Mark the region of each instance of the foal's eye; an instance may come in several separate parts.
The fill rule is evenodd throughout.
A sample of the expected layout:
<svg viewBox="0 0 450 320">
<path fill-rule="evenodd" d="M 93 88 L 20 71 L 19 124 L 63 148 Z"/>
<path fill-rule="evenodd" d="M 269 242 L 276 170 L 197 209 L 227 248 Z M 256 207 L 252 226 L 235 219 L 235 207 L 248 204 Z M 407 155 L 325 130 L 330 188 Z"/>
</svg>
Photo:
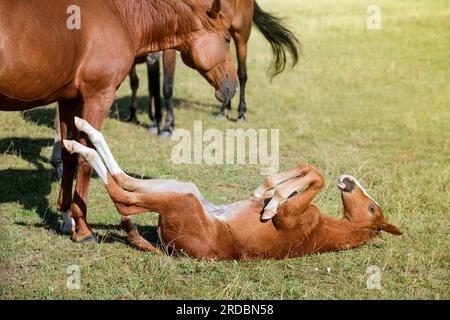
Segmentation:
<svg viewBox="0 0 450 320">
<path fill-rule="evenodd" d="M 375 213 L 375 208 L 376 210 L 375 205 L 371 204 L 373 205 L 369 205 L 368 210 L 369 208 L 370 213 L 373 214 Z"/>
<path fill-rule="evenodd" d="M 229 37 L 225 37 L 225 40 L 227 44 L 230 44 L 232 39 L 231 36 Z"/>
</svg>

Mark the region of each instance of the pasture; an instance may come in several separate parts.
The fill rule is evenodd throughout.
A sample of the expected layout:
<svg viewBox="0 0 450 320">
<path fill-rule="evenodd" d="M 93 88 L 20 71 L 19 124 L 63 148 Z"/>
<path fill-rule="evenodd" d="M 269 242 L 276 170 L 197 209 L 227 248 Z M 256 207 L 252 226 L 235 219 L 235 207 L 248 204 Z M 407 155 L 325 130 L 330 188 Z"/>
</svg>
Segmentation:
<svg viewBox="0 0 450 320">
<path fill-rule="evenodd" d="M 403 236 L 394 237 L 384 233 L 369 244 L 358 249 L 278 261 L 228 262 L 203 262 L 184 257 L 157 256 L 135 250 L 127 244 L 125 234 L 119 227 L 120 218 L 99 179 L 95 177 L 91 183 L 87 219 L 101 239 L 101 244 L 77 244 L 58 232 L 60 216 L 56 211 L 59 183 L 53 180 L 50 162 L 54 133 L 53 124 L 54 106 L 18 113 L 0 113 L 0 299 L 363 299 L 449 299 L 450 225 L 450 8 L 447 0 L 377 1 L 382 13 L 382 30 L 369 30 L 366 25 L 368 1 L 337 1 L 259 0 L 261 7 L 282 16 L 302 41 L 303 57 L 299 66 L 271 80 L 266 73 L 272 58 L 269 45 L 255 29 L 250 42 L 247 122 L 243 124 L 216 120 L 214 114 L 220 110 L 212 89 L 198 74 L 179 63 L 175 81 L 176 127 L 192 130 L 194 121 L 201 120 L 204 128 L 228 129 L 269 128 L 280 129 L 280 171 L 304 162 L 312 163 L 325 176 L 326 185 L 315 201 L 324 213 L 340 217 L 342 209 L 336 178 L 343 173 L 356 176 L 382 207 L 388 220 L 403 231 Z M 263 179 L 258 165 L 176 165 L 171 162 L 172 142 L 148 134 L 147 129 L 145 68 L 141 65 L 138 71 L 141 79 L 139 125 L 126 123 L 130 92 L 128 79 L 121 87 L 102 131 L 123 170 L 140 177 L 169 178 L 194 182 L 208 199 L 219 204 L 245 198 Z M 134 219 L 144 237 L 156 241 L 157 215 L 148 213 Z M 81 269 L 81 290 L 71 290 L 66 287 L 67 267 L 77 264 Z M 367 289 L 370 265 L 380 268 L 381 290 Z M 236 117 L 237 98 L 231 116 Z"/>
</svg>

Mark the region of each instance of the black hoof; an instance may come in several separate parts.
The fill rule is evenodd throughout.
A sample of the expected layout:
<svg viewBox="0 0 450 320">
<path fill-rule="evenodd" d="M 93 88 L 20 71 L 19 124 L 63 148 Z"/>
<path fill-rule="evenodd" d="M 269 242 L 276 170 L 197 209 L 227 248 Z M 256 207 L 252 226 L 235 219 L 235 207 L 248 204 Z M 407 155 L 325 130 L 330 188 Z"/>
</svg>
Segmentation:
<svg viewBox="0 0 450 320">
<path fill-rule="evenodd" d="M 136 123 L 137 125 L 138 121 L 136 116 L 131 116 L 124 121 L 130 123 Z"/>
<path fill-rule="evenodd" d="M 74 242 L 79 243 L 98 243 L 100 242 L 98 236 L 94 233 L 92 233 L 80 239 L 74 239 Z"/>
</svg>

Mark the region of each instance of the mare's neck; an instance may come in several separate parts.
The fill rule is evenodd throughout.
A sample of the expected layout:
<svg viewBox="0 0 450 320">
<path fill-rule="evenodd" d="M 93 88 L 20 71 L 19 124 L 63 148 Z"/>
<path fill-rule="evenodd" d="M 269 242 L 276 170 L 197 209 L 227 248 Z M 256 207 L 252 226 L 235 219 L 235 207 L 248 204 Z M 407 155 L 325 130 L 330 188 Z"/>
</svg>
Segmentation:
<svg viewBox="0 0 450 320">
<path fill-rule="evenodd" d="M 191 35 L 202 27 L 194 8 L 190 5 L 188 0 L 184 1 L 164 0 L 113 0 L 126 26 L 134 44 L 137 56 L 168 49 L 176 48 Z"/>
</svg>

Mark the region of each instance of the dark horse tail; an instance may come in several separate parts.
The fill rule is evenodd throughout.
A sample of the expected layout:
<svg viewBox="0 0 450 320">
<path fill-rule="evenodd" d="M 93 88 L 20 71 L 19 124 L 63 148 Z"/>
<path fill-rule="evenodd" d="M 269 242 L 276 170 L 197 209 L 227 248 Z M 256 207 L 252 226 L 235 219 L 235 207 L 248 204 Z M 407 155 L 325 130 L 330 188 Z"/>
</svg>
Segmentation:
<svg viewBox="0 0 450 320">
<path fill-rule="evenodd" d="M 300 43 L 293 33 L 281 24 L 281 20 L 273 15 L 262 10 L 255 0 L 254 15 L 253 21 L 263 35 L 270 43 L 274 54 L 274 64 L 270 69 L 274 77 L 284 71 L 287 63 L 287 56 L 286 51 L 288 51 L 292 57 L 292 68 L 296 65 L 300 56 Z"/>
</svg>

